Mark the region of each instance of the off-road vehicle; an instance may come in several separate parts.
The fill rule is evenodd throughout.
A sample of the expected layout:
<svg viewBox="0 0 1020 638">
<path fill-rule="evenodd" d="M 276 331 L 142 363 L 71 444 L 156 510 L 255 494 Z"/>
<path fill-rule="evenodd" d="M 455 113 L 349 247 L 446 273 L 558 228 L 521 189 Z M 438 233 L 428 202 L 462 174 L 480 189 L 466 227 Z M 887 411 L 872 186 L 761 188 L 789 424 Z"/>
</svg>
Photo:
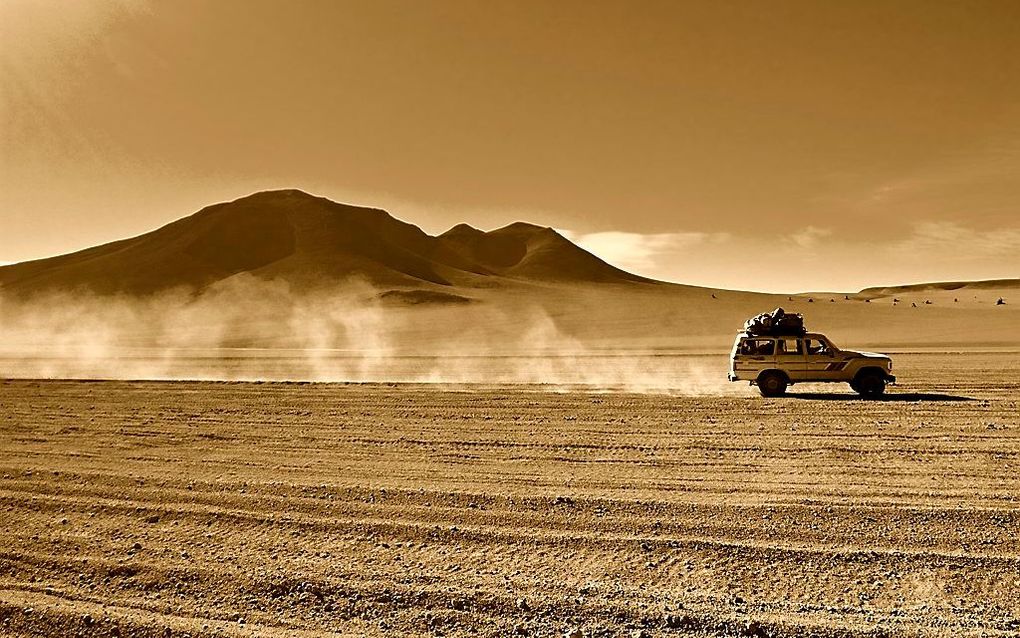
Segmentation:
<svg viewBox="0 0 1020 638">
<path fill-rule="evenodd" d="M 731 354 L 730 370 L 728 377 L 730 381 L 749 381 L 751 385 L 757 385 L 762 396 L 781 396 L 791 384 L 807 382 L 847 382 L 853 390 L 866 397 L 873 397 L 883 394 L 887 383 L 895 383 L 890 357 L 881 354 L 838 349 L 824 334 L 808 333 L 796 335 L 757 335 L 743 330 L 736 337 Z"/>
</svg>

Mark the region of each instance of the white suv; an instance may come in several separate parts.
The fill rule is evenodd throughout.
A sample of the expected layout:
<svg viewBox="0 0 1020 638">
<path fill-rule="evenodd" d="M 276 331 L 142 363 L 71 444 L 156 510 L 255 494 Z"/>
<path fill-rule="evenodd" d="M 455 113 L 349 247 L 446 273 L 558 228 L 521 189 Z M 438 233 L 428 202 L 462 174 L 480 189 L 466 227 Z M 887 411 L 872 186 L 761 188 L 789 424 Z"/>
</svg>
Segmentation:
<svg viewBox="0 0 1020 638">
<path fill-rule="evenodd" d="M 755 335 L 742 331 L 736 338 L 731 354 L 730 370 L 728 377 L 730 381 L 747 381 L 757 386 L 763 396 L 778 396 L 784 393 L 789 385 L 800 382 L 847 382 L 853 390 L 866 397 L 880 396 L 885 390 L 886 384 L 895 382 L 890 357 L 881 354 L 838 349 L 825 335 L 810 333 L 794 336 Z"/>
</svg>

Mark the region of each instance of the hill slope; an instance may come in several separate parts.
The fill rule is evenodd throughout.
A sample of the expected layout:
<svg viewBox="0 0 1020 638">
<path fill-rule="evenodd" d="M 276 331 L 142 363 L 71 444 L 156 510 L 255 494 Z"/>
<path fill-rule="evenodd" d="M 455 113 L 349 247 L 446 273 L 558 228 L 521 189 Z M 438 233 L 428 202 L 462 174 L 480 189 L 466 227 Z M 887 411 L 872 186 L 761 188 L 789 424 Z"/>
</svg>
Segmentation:
<svg viewBox="0 0 1020 638">
<path fill-rule="evenodd" d="M 227 203 L 217 204 L 149 233 L 62 256 L 0 267 L 0 285 L 4 291 L 22 294 L 41 291 L 86 289 L 98 293 L 148 294 L 176 287 L 201 288 L 244 272 L 262 279 L 283 279 L 299 290 L 324 286 L 354 276 L 384 287 L 412 288 L 438 286 L 489 286 L 496 280 L 595 282 L 649 282 L 613 267 L 563 238 L 553 230 L 519 222 L 488 233 L 461 225 L 436 238 L 413 225 L 397 220 L 382 210 L 345 205 L 294 190 L 262 192 Z"/>
</svg>

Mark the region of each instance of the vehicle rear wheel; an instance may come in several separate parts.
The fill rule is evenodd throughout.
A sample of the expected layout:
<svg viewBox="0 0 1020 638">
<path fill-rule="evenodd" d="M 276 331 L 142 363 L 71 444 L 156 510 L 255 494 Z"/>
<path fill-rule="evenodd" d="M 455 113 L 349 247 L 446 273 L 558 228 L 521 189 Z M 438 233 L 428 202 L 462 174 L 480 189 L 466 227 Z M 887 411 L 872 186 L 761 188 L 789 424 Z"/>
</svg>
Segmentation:
<svg viewBox="0 0 1020 638">
<path fill-rule="evenodd" d="M 769 397 L 775 397 L 783 395 L 786 391 L 788 384 L 787 380 L 781 373 L 770 371 L 765 371 L 757 378 L 757 385 L 762 396 Z"/>
<path fill-rule="evenodd" d="M 862 397 L 877 397 L 884 393 L 886 386 L 885 376 L 877 372 L 865 372 L 855 379 L 851 385 Z"/>
</svg>

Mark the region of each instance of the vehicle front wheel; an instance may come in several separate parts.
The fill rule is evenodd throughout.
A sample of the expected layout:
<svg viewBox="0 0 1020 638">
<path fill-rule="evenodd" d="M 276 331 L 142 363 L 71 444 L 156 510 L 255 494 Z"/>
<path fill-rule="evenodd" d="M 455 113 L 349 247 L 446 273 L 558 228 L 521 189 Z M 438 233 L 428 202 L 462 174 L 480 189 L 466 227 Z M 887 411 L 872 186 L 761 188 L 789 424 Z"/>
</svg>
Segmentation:
<svg viewBox="0 0 1020 638">
<path fill-rule="evenodd" d="M 786 391 L 788 384 L 786 378 L 781 374 L 777 372 L 764 372 L 757 378 L 757 385 L 762 396 L 769 397 L 775 397 L 783 395 Z"/>
<path fill-rule="evenodd" d="M 884 392 L 886 388 L 886 381 L 884 375 L 877 372 L 868 372 L 861 375 L 852 382 L 850 386 L 863 397 L 874 397 L 881 396 Z"/>
</svg>

